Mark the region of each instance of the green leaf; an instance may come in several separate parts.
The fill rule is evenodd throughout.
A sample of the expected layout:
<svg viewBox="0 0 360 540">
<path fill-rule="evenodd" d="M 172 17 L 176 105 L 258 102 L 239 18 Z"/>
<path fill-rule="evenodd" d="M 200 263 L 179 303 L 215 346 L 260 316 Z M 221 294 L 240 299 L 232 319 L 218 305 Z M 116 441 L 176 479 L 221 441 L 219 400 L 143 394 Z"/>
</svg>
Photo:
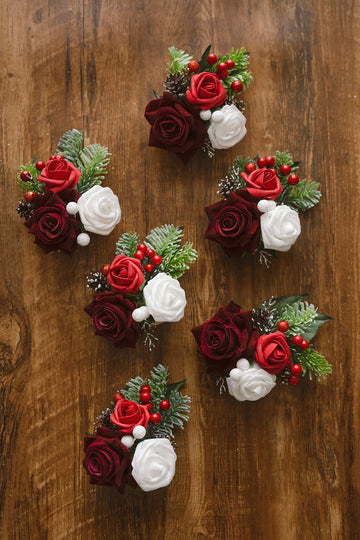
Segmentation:
<svg viewBox="0 0 360 540">
<path fill-rule="evenodd" d="M 207 71 L 209 70 L 210 66 L 207 62 L 207 57 L 209 54 L 211 49 L 211 45 L 209 45 L 205 50 L 200 59 L 198 62 L 199 63 L 199 67 L 198 72 Z"/>
<path fill-rule="evenodd" d="M 119 239 L 116 244 L 116 250 L 115 255 L 123 254 L 129 257 L 133 257 L 136 251 L 137 247 L 139 243 L 139 236 L 137 233 L 131 234 L 125 232 Z"/>
<path fill-rule="evenodd" d="M 84 140 L 83 133 L 75 129 L 73 129 L 66 132 L 59 141 L 56 153 L 63 155 L 64 158 L 72 163 L 77 167 L 79 166 L 79 160 Z"/>
<path fill-rule="evenodd" d="M 180 72 L 187 67 L 189 63 L 193 58 L 192 56 L 186 53 L 182 50 L 175 49 L 177 48 L 173 46 L 168 49 L 170 58 L 170 63 L 168 63 L 166 70 L 169 75 L 175 73 Z"/>
<path fill-rule="evenodd" d="M 321 325 L 329 321 L 333 320 L 333 318 L 327 316 L 317 312 L 316 315 L 315 319 L 309 327 L 304 331 L 301 334 L 303 338 L 304 339 L 310 342 L 316 335 Z"/>
<path fill-rule="evenodd" d="M 304 374 L 308 373 L 310 381 L 314 375 L 316 377 L 319 379 L 328 375 L 332 373 L 332 367 L 330 363 L 324 357 L 311 347 L 310 347 L 304 351 L 295 353 L 296 361 L 298 363 L 302 366 Z"/>
<path fill-rule="evenodd" d="M 161 98 L 161 95 L 157 92 L 154 90 L 152 90 L 155 97 L 156 98 Z"/>
<path fill-rule="evenodd" d="M 187 379 L 185 379 L 181 381 L 176 383 L 172 383 L 167 385 L 167 395 L 169 395 L 173 390 L 177 391 L 185 384 L 186 380 Z"/>
<path fill-rule="evenodd" d="M 110 154 L 107 147 L 104 147 L 97 143 L 85 147 L 81 152 L 78 161 L 78 167 L 82 174 L 76 188 L 79 191 L 80 195 L 84 193 L 95 185 L 99 185 L 105 177 L 110 159 Z"/>
<path fill-rule="evenodd" d="M 305 293 L 305 294 L 294 296 L 284 296 L 272 299 L 274 301 L 272 305 L 279 313 L 285 306 L 295 304 L 305 299 L 309 294 L 310 293 Z M 271 299 L 267 300 L 271 302 Z"/>
</svg>

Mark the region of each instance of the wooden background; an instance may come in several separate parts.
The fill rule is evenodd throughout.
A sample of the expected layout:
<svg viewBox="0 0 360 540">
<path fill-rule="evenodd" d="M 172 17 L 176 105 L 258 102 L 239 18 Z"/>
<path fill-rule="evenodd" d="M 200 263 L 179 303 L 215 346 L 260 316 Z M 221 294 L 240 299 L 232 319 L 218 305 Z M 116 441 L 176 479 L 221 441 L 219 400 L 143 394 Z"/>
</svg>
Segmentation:
<svg viewBox="0 0 360 540">
<path fill-rule="evenodd" d="M 359 337 L 359 107 L 360 3 L 334 0 L 173 0 L 71 0 L 2 0 L 0 9 L 1 69 L 0 177 L 3 286 L 1 290 L 0 454 L 1 539 L 171 539 L 177 534 L 187 539 L 359 539 L 360 400 Z M 321 311 L 337 319 L 321 329 L 315 345 L 334 365 L 334 374 L 322 383 L 304 381 L 297 388 L 278 387 L 262 401 L 241 403 L 226 395 L 221 396 L 197 355 L 190 328 L 208 319 L 219 306 L 234 298 L 247 310 L 271 295 L 295 294 L 308 291 Z M 85 286 L 85 274 L 111 260 L 116 240 L 124 230 L 145 235 L 152 227 L 167 222 L 185 226 L 185 236 L 197 246 L 200 258 L 182 280 L 189 302 L 182 322 L 160 327 L 160 345 L 151 354 L 139 344 L 136 350 L 115 350 L 110 343 L 93 335 L 91 322 L 82 309 L 91 297 Z M 117 388 L 136 374 L 147 375 L 155 362 L 169 365 L 174 381 L 187 377 L 186 392 L 193 397 L 192 416 L 184 432 L 177 433 L 177 474 L 170 487 L 151 493 L 129 490 L 124 497 L 112 489 L 90 487 L 82 465 L 82 437 Z M 210 42 L 218 55 L 243 45 L 251 51 L 252 84 L 245 94 L 248 135 L 235 149 L 219 151 L 211 161 L 200 151 L 187 167 L 165 152 L 147 146 L 149 127 L 142 114 L 154 88 L 161 91 L 170 44 L 199 56 Z M 282 254 L 268 271 L 252 258 L 242 261 L 226 259 L 218 246 L 202 238 L 207 222 L 202 206 L 217 201 L 217 183 L 237 154 L 264 155 L 288 148 L 303 164 L 300 174 L 322 181 L 322 203 L 302 217 L 303 234 L 290 253 Z M 113 155 L 106 183 L 120 196 L 123 220 L 109 238 L 92 236 L 91 246 L 78 250 L 73 259 L 61 254 L 43 255 L 14 212 L 21 193 L 16 181 L 16 168 L 34 156 L 46 161 L 63 132 L 74 127 L 84 130 L 87 141 L 107 144 Z"/>
</svg>

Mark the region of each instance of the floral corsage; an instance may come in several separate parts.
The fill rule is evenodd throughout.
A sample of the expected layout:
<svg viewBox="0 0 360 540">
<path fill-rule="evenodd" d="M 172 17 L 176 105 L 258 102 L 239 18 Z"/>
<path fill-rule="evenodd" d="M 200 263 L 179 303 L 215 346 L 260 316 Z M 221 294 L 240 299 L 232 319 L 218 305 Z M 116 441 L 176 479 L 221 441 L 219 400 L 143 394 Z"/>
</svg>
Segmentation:
<svg viewBox="0 0 360 540">
<path fill-rule="evenodd" d="M 307 373 L 310 379 L 324 377 L 332 372 L 331 366 L 324 357 L 315 350 L 311 342 L 316 335 L 320 326 L 332 318 L 319 313 L 316 308 L 305 300 L 307 294 L 296 296 L 289 296 L 269 299 L 253 310 L 244 312 L 240 306 L 232 302 L 220 308 L 208 322 L 192 329 L 193 334 L 198 344 L 198 352 L 207 364 L 208 371 L 216 372 L 221 375 L 217 382 L 221 391 L 228 389 L 229 393 L 239 401 L 255 401 L 267 395 L 279 382 L 295 386 L 299 383 L 299 378 Z"/>
<path fill-rule="evenodd" d="M 84 438 L 84 456 L 83 465 L 89 476 L 91 485 L 114 486 L 119 492 L 123 493 L 125 486 L 139 487 L 144 491 L 152 491 L 169 485 L 174 477 L 177 457 L 171 441 L 174 437 L 173 430 L 176 425 L 183 429 L 184 422 L 188 420 L 190 407 L 190 398 L 178 392 L 186 380 L 176 383 L 168 384 L 169 373 L 167 368 L 160 364 L 151 371 L 151 378 L 147 380 L 138 376 L 128 382 L 125 389 L 114 394 L 111 406 L 105 409 L 97 419 L 95 433 Z"/>
<path fill-rule="evenodd" d="M 200 147 L 213 157 L 215 149 L 230 149 L 246 135 L 246 119 L 242 112 L 245 104 L 237 98 L 240 92 L 249 86 L 252 77 L 247 68 L 249 54 L 244 47 L 218 58 L 215 54 L 210 54 L 210 45 L 197 63 L 190 55 L 173 47 L 169 48 L 170 61 L 167 67 L 167 77 L 164 83 L 165 90 L 162 97 L 154 91 L 156 98 L 149 102 L 145 111 L 145 117 L 151 125 L 149 145 L 165 149 L 176 154 L 184 163 L 188 162 Z"/>
<path fill-rule="evenodd" d="M 92 319 L 96 334 L 100 335 L 113 342 L 116 347 L 135 347 L 140 333 L 145 332 L 145 344 L 152 348 L 156 339 L 154 332 L 155 325 L 165 322 L 177 322 L 183 318 L 186 304 L 186 295 L 178 280 L 196 259 L 197 253 L 189 241 L 182 245 L 183 228 L 172 225 L 163 225 L 153 229 L 146 238 L 145 243 L 141 243 L 138 234 L 124 233 L 117 243 L 116 255 L 111 264 L 105 264 L 99 272 L 92 272 L 87 279 L 87 286 L 94 291 L 94 301 L 84 309 Z"/>
<path fill-rule="evenodd" d="M 121 219 L 121 211 L 118 198 L 109 187 L 101 187 L 101 183 L 106 174 L 110 155 L 107 148 L 96 143 L 83 147 L 84 135 L 75 128 L 64 134 L 60 140 L 55 155 L 51 155 L 47 163 L 35 160 L 20 167 L 18 175 L 19 183 L 25 192 L 17 210 L 20 217 L 25 218 L 24 224 L 35 237 L 34 241 L 45 253 L 60 251 L 72 255 L 79 245 L 84 247 L 90 243 L 89 232 L 101 235 L 109 235 Z"/>
<path fill-rule="evenodd" d="M 205 208 L 209 221 L 205 237 L 219 243 L 229 257 L 258 253 L 260 262 L 264 262 L 268 266 L 272 255 L 277 251 L 288 251 L 301 233 L 299 211 L 305 211 L 316 205 L 320 199 L 319 183 L 304 179 L 300 180 L 296 172 L 300 162 L 294 162 L 290 153 L 277 151 L 275 155 L 251 159 L 236 157 L 227 175 L 220 183 L 218 193 L 224 196 L 223 200 Z"/>
</svg>

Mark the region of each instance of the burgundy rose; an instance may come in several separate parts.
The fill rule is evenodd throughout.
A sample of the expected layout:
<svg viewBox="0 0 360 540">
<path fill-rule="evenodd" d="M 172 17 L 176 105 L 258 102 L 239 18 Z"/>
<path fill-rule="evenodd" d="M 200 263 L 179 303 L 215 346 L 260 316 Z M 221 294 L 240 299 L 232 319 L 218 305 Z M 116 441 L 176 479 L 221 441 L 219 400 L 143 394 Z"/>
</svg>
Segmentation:
<svg viewBox="0 0 360 540">
<path fill-rule="evenodd" d="M 70 215 L 66 212 L 66 206 L 68 202 L 77 201 L 79 197 L 79 193 L 74 190 L 66 190 L 58 194 L 50 192 L 44 195 L 36 194 L 33 204 L 34 211 L 31 217 L 23 223 L 29 229 L 29 233 L 34 234 L 35 238 L 34 242 L 46 253 L 59 250 L 72 255 L 77 248 L 77 243 L 76 239 L 80 232 L 79 222 L 77 217 Z"/>
<path fill-rule="evenodd" d="M 243 312 L 239 306 L 233 302 L 229 302 L 226 306 L 220 308 L 211 319 L 204 324 L 192 329 L 192 332 L 198 344 L 198 351 L 205 360 L 207 365 L 208 371 L 217 371 L 223 376 L 227 376 L 231 369 L 235 367 L 237 361 L 241 358 L 248 358 L 254 353 L 256 344 L 258 337 L 258 330 L 254 330 L 252 326 L 251 311 Z"/>
<path fill-rule="evenodd" d="M 204 123 L 200 118 L 198 110 L 190 105 L 186 99 L 181 101 L 167 92 L 164 92 L 162 97 L 152 100 L 148 104 L 145 111 L 145 117 L 151 125 L 149 145 L 165 149 L 176 154 L 186 164 L 195 153 L 197 149 L 202 146 L 206 135 L 206 127 Z"/>
<path fill-rule="evenodd" d="M 38 178 L 39 181 L 45 183 L 45 192 L 51 192 L 58 193 L 66 189 L 71 189 L 75 187 L 81 176 L 81 172 L 70 162 L 66 160 L 60 155 L 55 158 L 49 160 L 46 164 Z"/>
<path fill-rule="evenodd" d="M 277 197 L 283 190 L 280 180 L 277 176 L 276 171 L 273 169 L 260 168 L 252 172 L 249 176 L 245 173 L 241 172 L 241 176 L 247 184 L 247 190 L 252 196 L 259 199 L 263 198 L 275 200 Z"/>
<path fill-rule="evenodd" d="M 109 486 L 114 486 L 119 492 L 123 493 L 126 483 L 132 487 L 138 487 L 132 476 L 131 455 L 129 449 L 121 443 L 121 435 L 108 428 L 103 428 L 99 427 L 95 436 L 86 436 L 84 439 L 84 448 L 85 456 L 83 461 L 83 465 L 90 477 L 90 484 Z"/>
<path fill-rule="evenodd" d="M 124 294 L 135 294 L 138 292 L 141 285 L 144 281 L 144 276 L 141 263 L 138 259 L 128 257 L 122 254 L 115 257 L 110 266 L 109 272 L 107 274 L 107 279 L 109 283 L 115 291 L 121 292 Z"/>
<path fill-rule="evenodd" d="M 255 358 L 260 367 L 271 374 L 276 374 L 283 370 L 287 366 L 291 364 L 291 354 L 284 333 L 277 331 L 277 332 L 266 334 L 260 336 L 256 345 L 256 351 Z"/>
<path fill-rule="evenodd" d="M 114 411 L 110 417 L 110 421 L 117 426 L 120 434 L 131 434 L 135 426 L 139 425 L 146 428 L 149 422 L 150 414 L 147 406 L 139 404 L 133 401 L 129 401 L 125 399 L 121 399 L 116 402 Z"/>
<path fill-rule="evenodd" d="M 201 72 L 203 73 L 196 74 L 191 77 L 191 84 L 190 88 L 186 93 L 186 97 L 190 103 L 199 107 L 204 110 L 214 108 L 222 104 L 226 99 L 226 91 L 224 86 L 216 74 L 207 72 Z"/>
<path fill-rule="evenodd" d="M 85 310 L 93 320 L 96 335 L 100 335 L 114 343 L 115 347 L 123 348 L 128 347 L 134 348 L 141 331 L 140 325 L 132 319 L 132 313 L 136 305 L 119 293 L 105 292 L 103 293 L 95 294 L 93 302 L 86 307 Z"/>
<path fill-rule="evenodd" d="M 258 244 L 260 235 L 260 213 L 257 207 L 257 201 L 248 193 L 246 189 L 240 189 L 235 192 L 231 192 L 227 199 L 204 208 L 209 218 L 209 224 L 204 236 L 219 243 L 229 257 L 236 256 L 240 256 L 245 252 L 253 253 Z"/>
</svg>

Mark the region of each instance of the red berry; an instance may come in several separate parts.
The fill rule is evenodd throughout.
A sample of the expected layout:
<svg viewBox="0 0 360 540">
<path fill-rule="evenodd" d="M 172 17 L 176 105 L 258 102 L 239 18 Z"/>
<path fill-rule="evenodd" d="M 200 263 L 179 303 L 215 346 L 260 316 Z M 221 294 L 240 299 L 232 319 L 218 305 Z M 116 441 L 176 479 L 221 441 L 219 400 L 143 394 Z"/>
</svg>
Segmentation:
<svg viewBox="0 0 360 540">
<path fill-rule="evenodd" d="M 302 372 L 302 366 L 298 364 L 293 364 L 290 369 L 292 374 L 297 376 L 301 374 Z"/>
<path fill-rule="evenodd" d="M 298 345 L 298 346 L 303 342 L 303 338 L 299 335 L 295 335 L 292 340 L 293 344 Z"/>
<path fill-rule="evenodd" d="M 140 401 L 145 404 L 149 402 L 151 399 L 151 394 L 148 392 L 141 392 L 140 395 Z"/>
<path fill-rule="evenodd" d="M 141 392 L 150 392 L 151 390 L 150 386 L 148 385 L 143 385 L 140 389 Z"/>
<path fill-rule="evenodd" d="M 150 274 L 153 273 L 154 269 L 154 266 L 151 264 L 149 263 L 145 265 L 145 271 Z"/>
<path fill-rule="evenodd" d="M 32 203 L 35 198 L 35 192 L 31 191 L 27 191 L 24 195 L 24 198 L 27 202 Z"/>
<path fill-rule="evenodd" d="M 275 158 L 272 156 L 266 156 L 265 160 L 266 162 L 266 166 L 268 167 L 272 167 L 275 163 Z"/>
<path fill-rule="evenodd" d="M 280 171 L 283 176 L 285 176 L 289 175 L 291 171 L 291 167 L 288 165 L 285 164 L 280 167 Z"/>
<path fill-rule="evenodd" d="M 218 72 L 218 74 L 217 74 L 220 79 L 226 79 L 228 76 L 228 72 L 229 71 L 226 70 Z"/>
<path fill-rule="evenodd" d="M 255 163 L 251 162 L 248 162 L 245 167 L 246 174 L 247 173 L 249 174 L 256 170 L 256 166 Z"/>
<path fill-rule="evenodd" d="M 137 250 L 144 251 L 144 253 L 147 249 L 147 246 L 143 243 L 141 243 L 137 246 Z"/>
<path fill-rule="evenodd" d="M 296 386 L 299 382 L 299 378 L 295 375 L 291 375 L 288 380 L 288 383 L 292 386 Z"/>
<path fill-rule="evenodd" d="M 141 261 L 142 260 L 144 259 L 145 255 L 144 251 L 140 250 L 137 250 L 134 255 L 134 259 L 135 258 Z"/>
<path fill-rule="evenodd" d="M 225 63 L 226 63 L 228 69 L 231 70 L 235 67 L 235 62 L 231 59 L 227 59 Z"/>
<path fill-rule="evenodd" d="M 288 183 L 291 185 L 297 185 L 299 181 L 299 176 L 295 174 L 290 174 L 288 178 Z"/>
<path fill-rule="evenodd" d="M 148 249 L 147 248 L 146 253 L 147 258 L 151 259 L 155 254 L 155 251 L 152 249 Z"/>
<path fill-rule="evenodd" d="M 36 169 L 40 171 L 45 167 L 45 163 L 42 161 L 37 161 L 35 165 Z"/>
<path fill-rule="evenodd" d="M 104 275 L 107 275 L 110 269 L 110 265 L 108 264 L 104 264 L 101 269 L 101 273 Z"/>
<path fill-rule="evenodd" d="M 57 158 L 57 155 L 51 155 L 49 158 L 49 160 L 52 160 Z"/>
<path fill-rule="evenodd" d="M 155 254 L 152 258 L 151 260 L 152 262 L 155 266 L 159 266 L 162 262 L 162 257 L 158 255 Z"/>
<path fill-rule="evenodd" d="M 188 68 L 191 70 L 189 71 L 196 72 L 199 68 L 199 63 L 195 61 L 190 61 L 188 65 Z"/>
<path fill-rule="evenodd" d="M 259 157 L 257 161 L 257 164 L 259 168 L 265 168 L 266 166 L 266 159 L 263 157 Z"/>
<path fill-rule="evenodd" d="M 309 348 L 309 342 L 306 340 L 302 340 L 302 341 L 299 345 L 300 349 L 305 350 Z"/>
<path fill-rule="evenodd" d="M 284 320 L 282 320 L 278 322 L 277 327 L 280 332 L 285 332 L 289 329 L 289 325 L 288 321 Z"/>
<path fill-rule="evenodd" d="M 150 402 L 146 404 L 147 409 L 150 411 L 151 411 L 153 407 L 152 402 L 151 404 Z"/>
<path fill-rule="evenodd" d="M 276 169 L 270 168 L 272 169 L 269 169 L 273 174 L 277 176 L 277 174 L 278 174 Z"/>
<path fill-rule="evenodd" d="M 150 416 L 150 422 L 154 424 L 159 424 L 161 421 L 161 415 L 158 413 L 152 413 Z"/>
<path fill-rule="evenodd" d="M 214 65 L 217 61 L 217 56 L 214 54 L 209 54 L 207 57 L 207 63 L 211 65 Z"/>
<path fill-rule="evenodd" d="M 32 180 L 32 176 L 30 172 L 27 170 L 25 170 L 21 172 L 20 175 L 21 180 L 26 181 Z"/>
<path fill-rule="evenodd" d="M 164 410 L 168 410 L 170 407 L 170 402 L 167 400 L 162 400 L 159 405 L 160 409 Z"/>
<path fill-rule="evenodd" d="M 228 67 L 226 63 L 224 62 L 220 62 L 217 66 L 217 70 L 218 72 L 222 72 L 227 71 Z"/>
<path fill-rule="evenodd" d="M 112 400 L 115 403 L 120 400 L 124 398 L 123 397 L 121 393 L 118 392 L 114 394 Z"/>
<path fill-rule="evenodd" d="M 238 81 L 233 81 L 231 84 L 231 89 L 234 93 L 238 93 L 242 91 L 243 87 L 243 83 L 242 82 L 237 80 Z"/>
<path fill-rule="evenodd" d="M 58 154 L 54 157 L 59 160 L 63 160 L 65 159 L 63 155 L 59 154 Z"/>
</svg>

